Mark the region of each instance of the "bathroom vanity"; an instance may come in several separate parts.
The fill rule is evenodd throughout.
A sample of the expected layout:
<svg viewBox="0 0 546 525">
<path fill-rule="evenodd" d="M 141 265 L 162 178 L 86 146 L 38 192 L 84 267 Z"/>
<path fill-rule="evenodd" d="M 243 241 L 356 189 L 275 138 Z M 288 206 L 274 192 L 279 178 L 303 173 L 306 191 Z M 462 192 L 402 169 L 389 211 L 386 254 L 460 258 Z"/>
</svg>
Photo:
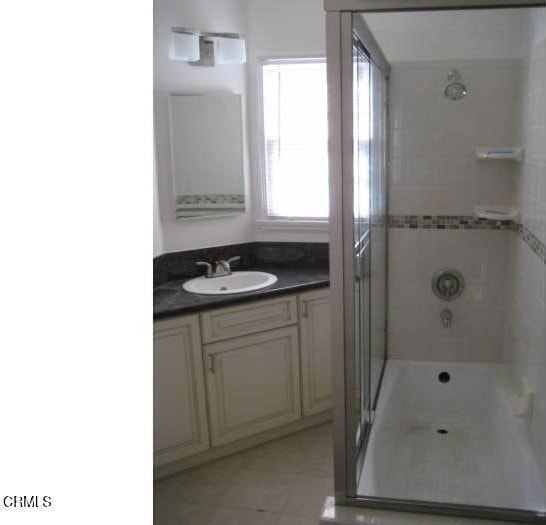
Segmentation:
<svg viewBox="0 0 546 525">
<path fill-rule="evenodd" d="M 330 311 L 328 269 L 268 268 L 269 272 L 278 276 L 276 284 L 261 290 L 243 294 L 206 296 L 189 293 L 183 290 L 183 280 L 168 281 L 156 287 L 154 294 L 154 449 L 155 476 L 160 477 L 229 454 L 330 419 L 331 395 Z"/>
</svg>

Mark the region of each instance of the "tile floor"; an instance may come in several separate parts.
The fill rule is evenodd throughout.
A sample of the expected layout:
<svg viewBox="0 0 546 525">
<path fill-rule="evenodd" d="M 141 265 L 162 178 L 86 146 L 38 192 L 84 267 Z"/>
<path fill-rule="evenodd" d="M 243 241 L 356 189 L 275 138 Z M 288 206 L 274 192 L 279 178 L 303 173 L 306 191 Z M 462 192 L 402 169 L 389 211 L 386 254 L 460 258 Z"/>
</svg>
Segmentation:
<svg viewBox="0 0 546 525">
<path fill-rule="evenodd" d="M 154 525 L 317 525 L 325 498 L 333 493 L 332 424 L 323 424 L 181 473 L 157 482 L 154 488 Z"/>
<path fill-rule="evenodd" d="M 181 473 L 157 482 L 154 488 L 154 525 L 318 525 L 322 507 L 326 497 L 333 495 L 332 424 L 323 424 Z M 340 518 L 343 522 L 364 525 L 498 525 L 502 522 L 413 514 L 335 507 L 332 499 L 325 510 L 324 523 L 337 522 Z M 503 521 L 501 525 L 512 525 Z"/>
</svg>

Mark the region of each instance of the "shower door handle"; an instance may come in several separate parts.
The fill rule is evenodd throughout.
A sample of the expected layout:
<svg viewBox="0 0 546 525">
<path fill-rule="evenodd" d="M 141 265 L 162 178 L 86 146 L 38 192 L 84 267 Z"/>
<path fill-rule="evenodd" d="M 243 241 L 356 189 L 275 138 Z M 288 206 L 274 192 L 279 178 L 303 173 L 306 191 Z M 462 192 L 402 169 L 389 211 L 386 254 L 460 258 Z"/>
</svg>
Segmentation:
<svg viewBox="0 0 546 525">
<path fill-rule="evenodd" d="M 355 280 L 360 281 L 365 279 L 368 275 L 365 263 L 368 256 L 369 258 L 369 245 L 366 245 L 360 252 L 356 254 L 355 259 Z"/>
</svg>

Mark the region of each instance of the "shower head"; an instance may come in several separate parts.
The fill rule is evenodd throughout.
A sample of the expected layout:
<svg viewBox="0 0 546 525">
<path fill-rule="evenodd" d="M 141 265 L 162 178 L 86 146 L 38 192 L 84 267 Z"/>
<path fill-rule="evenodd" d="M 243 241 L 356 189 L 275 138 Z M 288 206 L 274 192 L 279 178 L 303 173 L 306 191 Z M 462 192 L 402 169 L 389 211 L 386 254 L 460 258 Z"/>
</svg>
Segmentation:
<svg viewBox="0 0 546 525">
<path fill-rule="evenodd" d="M 459 100 L 467 96 L 467 90 L 465 86 L 460 82 L 461 76 L 458 70 L 454 69 L 449 72 L 447 76 L 448 84 L 444 91 L 444 95 L 447 99 L 452 100 Z"/>
</svg>

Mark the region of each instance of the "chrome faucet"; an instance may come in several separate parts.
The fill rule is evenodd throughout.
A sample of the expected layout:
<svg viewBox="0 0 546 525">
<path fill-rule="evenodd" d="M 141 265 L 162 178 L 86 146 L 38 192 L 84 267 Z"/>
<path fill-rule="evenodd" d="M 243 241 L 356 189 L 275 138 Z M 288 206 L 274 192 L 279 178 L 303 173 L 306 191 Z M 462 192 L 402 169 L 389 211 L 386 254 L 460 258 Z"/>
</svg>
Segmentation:
<svg viewBox="0 0 546 525">
<path fill-rule="evenodd" d="M 240 256 L 235 256 L 237 257 L 232 257 L 226 260 L 219 260 L 215 262 L 214 266 L 207 262 L 202 261 L 196 262 L 196 266 L 206 266 L 206 278 L 210 278 L 221 277 L 231 275 L 232 271 L 230 266 L 232 263 L 240 261 Z"/>
<path fill-rule="evenodd" d="M 195 262 L 196 266 L 205 266 L 206 268 L 206 277 L 208 278 L 212 278 L 213 276 L 213 268 L 211 264 L 207 262 L 203 261 Z"/>
</svg>

